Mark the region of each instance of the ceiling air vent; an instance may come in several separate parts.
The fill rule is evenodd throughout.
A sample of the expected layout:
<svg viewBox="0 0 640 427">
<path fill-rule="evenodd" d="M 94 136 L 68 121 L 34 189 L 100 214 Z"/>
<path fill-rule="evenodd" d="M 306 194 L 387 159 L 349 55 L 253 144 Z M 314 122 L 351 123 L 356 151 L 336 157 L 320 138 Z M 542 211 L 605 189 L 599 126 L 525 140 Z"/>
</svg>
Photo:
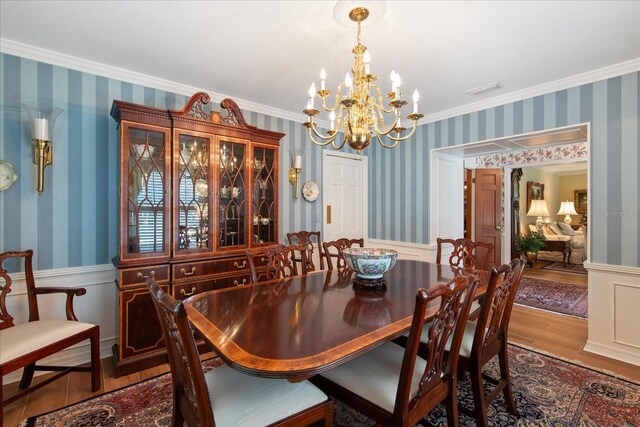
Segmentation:
<svg viewBox="0 0 640 427">
<path fill-rule="evenodd" d="M 477 95 L 483 93 L 500 88 L 501 86 L 498 82 L 494 82 L 492 83 L 486 84 L 466 91 L 464 92 L 470 95 Z"/>
</svg>

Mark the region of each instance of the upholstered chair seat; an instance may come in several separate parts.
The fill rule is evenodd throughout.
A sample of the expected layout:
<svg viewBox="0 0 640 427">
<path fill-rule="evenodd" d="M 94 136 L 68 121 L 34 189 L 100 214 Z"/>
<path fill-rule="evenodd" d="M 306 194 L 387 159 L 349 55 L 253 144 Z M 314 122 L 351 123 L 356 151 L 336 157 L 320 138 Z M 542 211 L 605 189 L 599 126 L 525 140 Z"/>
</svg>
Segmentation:
<svg viewBox="0 0 640 427">
<path fill-rule="evenodd" d="M 40 350 L 45 347 L 93 328 L 93 324 L 76 321 L 62 320 L 39 320 L 30 322 L 19 324 L 7 329 L 0 330 L 0 364 L 19 358 L 33 352 Z"/>
<path fill-rule="evenodd" d="M 323 373 L 323 377 L 347 389 L 387 411 L 393 414 L 405 349 L 395 343 L 389 342 L 349 362 Z M 420 380 L 426 368 L 427 361 L 417 356 L 411 382 L 410 397 L 415 396 L 418 390 Z"/>
<path fill-rule="evenodd" d="M 327 396 L 316 387 L 307 381 L 294 383 L 284 380 L 261 378 L 242 373 L 224 365 L 208 372 L 204 375 L 206 385 L 211 401 L 216 427 L 233 426 L 261 426 L 270 425 L 302 411 L 327 401 Z M 240 411 L 239 402 L 242 402 Z"/>
</svg>

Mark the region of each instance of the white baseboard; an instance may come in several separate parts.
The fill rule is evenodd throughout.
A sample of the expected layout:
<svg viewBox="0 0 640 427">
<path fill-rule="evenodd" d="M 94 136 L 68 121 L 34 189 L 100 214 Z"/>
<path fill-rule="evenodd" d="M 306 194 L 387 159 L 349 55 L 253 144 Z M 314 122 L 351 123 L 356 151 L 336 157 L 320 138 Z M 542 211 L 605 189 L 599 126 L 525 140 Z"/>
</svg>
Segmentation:
<svg viewBox="0 0 640 427">
<path fill-rule="evenodd" d="M 78 366 L 90 362 L 90 344 L 88 340 L 86 342 L 70 347 L 40 361 L 36 364 L 42 365 L 61 366 Z M 100 340 L 100 359 L 111 357 L 113 345 L 117 342 L 117 337 Z M 2 380 L 3 385 L 14 383 L 20 380 L 22 373 L 21 369 L 4 376 Z M 34 377 L 48 373 L 44 371 L 36 371 Z"/>
<path fill-rule="evenodd" d="M 640 366 L 640 355 L 636 353 L 627 351 L 616 347 L 612 347 L 588 340 L 585 346 L 583 349 L 584 351 L 600 355 L 609 358 L 635 365 Z"/>
</svg>

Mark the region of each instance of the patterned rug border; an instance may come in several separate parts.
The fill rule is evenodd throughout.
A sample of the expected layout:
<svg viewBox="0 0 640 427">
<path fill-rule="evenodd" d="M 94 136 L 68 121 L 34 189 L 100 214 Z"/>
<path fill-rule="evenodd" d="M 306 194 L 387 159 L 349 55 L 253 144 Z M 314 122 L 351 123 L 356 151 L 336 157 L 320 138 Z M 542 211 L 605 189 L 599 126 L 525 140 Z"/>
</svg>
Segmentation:
<svg viewBox="0 0 640 427">
<path fill-rule="evenodd" d="M 634 380 L 621 374 L 616 373 L 606 369 L 599 368 L 589 365 L 578 359 L 571 359 L 556 355 L 545 350 L 538 349 L 524 344 L 508 341 L 509 345 L 525 350 L 533 352 L 559 361 L 564 362 L 577 367 L 586 369 L 590 371 L 606 375 L 640 387 L 640 380 Z"/>
<path fill-rule="evenodd" d="M 554 261 L 544 261 L 549 263 L 539 268 L 551 271 L 555 271 L 567 273 L 584 275 L 588 275 L 588 272 L 585 268 L 585 272 L 568 270 L 569 269 L 555 268 L 551 268 L 549 267 L 553 264 L 562 264 L 562 262 Z M 569 264 L 572 265 L 578 265 L 576 264 Z M 582 264 L 582 265 L 584 269 L 584 264 Z"/>
<path fill-rule="evenodd" d="M 597 368 L 587 365 L 576 359 L 572 360 L 555 355 L 546 351 L 534 348 L 520 343 L 508 342 L 509 345 L 547 357 L 551 359 L 593 372 L 605 375 L 636 386 L 640 386 L 640 382 L 638 382 L 622 375 L 616 374 L 608 370 Z M 54 410 L 41 413 L 24 419 L 19 423 L 18 427 L 33 427 L 37 419 L 52 413 L 99 398 L 105 395 L 118 392 L 127 388 L 132 387 L 141 383 L 150 381 L 171 373 L 167 372 L 165 373 L 156 375 L 145 379 L 139 382 L 131 384 L 81 400 Z M 217 358 L 223 361 L 217 355 L 203 360 L 202 363 Z"/>
<path fill-rule="evenodd" d="M 514 303 L 520 306 L 536 309 L 562 315 L 566 315 L 583 319 L 588 319 L 588 286 L 567 281 L 549 279 L 524 275 L 518 289 Z M 538 299 L 546 294 L 535 293 L 528 296 L 526 292 L 521 294 L 528 286 L 534 289 L 547 282 L 551 289 L 561 287 L 565 287 L 568 293 L 575 289 L 580 289 L 581 295 L 574 301 L 572 301 L 570 306 L 563 306 L 555 307 L 551 304 L 544 300 Z M 583 316 L 579 308 L 582 301 L 587 304 Z M 538 295 L 532 299 L 531 295 Z"/>
<path fill-rule="evenodd" d="M 547 309 L 536 307 L 531 306 L 524 304 L 516 302 L 513 303 L 521 307 L 525 307 L 531 309 L 542 311 L 553 314 L 557 315 L 570 317 L 586 321 L 588 321 L 588 317 L 584 317 L 566 313 L 563 313 Z"/>
</svg>

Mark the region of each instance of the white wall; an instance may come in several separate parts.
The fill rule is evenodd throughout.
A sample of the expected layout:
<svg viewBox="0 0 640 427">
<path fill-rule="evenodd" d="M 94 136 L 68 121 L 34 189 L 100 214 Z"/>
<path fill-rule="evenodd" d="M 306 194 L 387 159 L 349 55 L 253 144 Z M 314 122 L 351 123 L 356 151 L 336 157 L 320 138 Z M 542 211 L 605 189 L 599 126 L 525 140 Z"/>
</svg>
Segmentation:
<svg viewBox="0 0 640 427">
<path fill-rule="evenodd" d="M 560 188 L 559 195 L 560 201 L 574 201 L 574 190 L 583 190 L 587 189 L 587 175 L 586 172 L 582 174 L 570 175 L 562 175 L 560 178 Z M 580 224 L 581 215 L 571 215 L 572 224 Z M 558 220 L 563 220 L 565 216 L 558 216 Z"/>
</svg>

